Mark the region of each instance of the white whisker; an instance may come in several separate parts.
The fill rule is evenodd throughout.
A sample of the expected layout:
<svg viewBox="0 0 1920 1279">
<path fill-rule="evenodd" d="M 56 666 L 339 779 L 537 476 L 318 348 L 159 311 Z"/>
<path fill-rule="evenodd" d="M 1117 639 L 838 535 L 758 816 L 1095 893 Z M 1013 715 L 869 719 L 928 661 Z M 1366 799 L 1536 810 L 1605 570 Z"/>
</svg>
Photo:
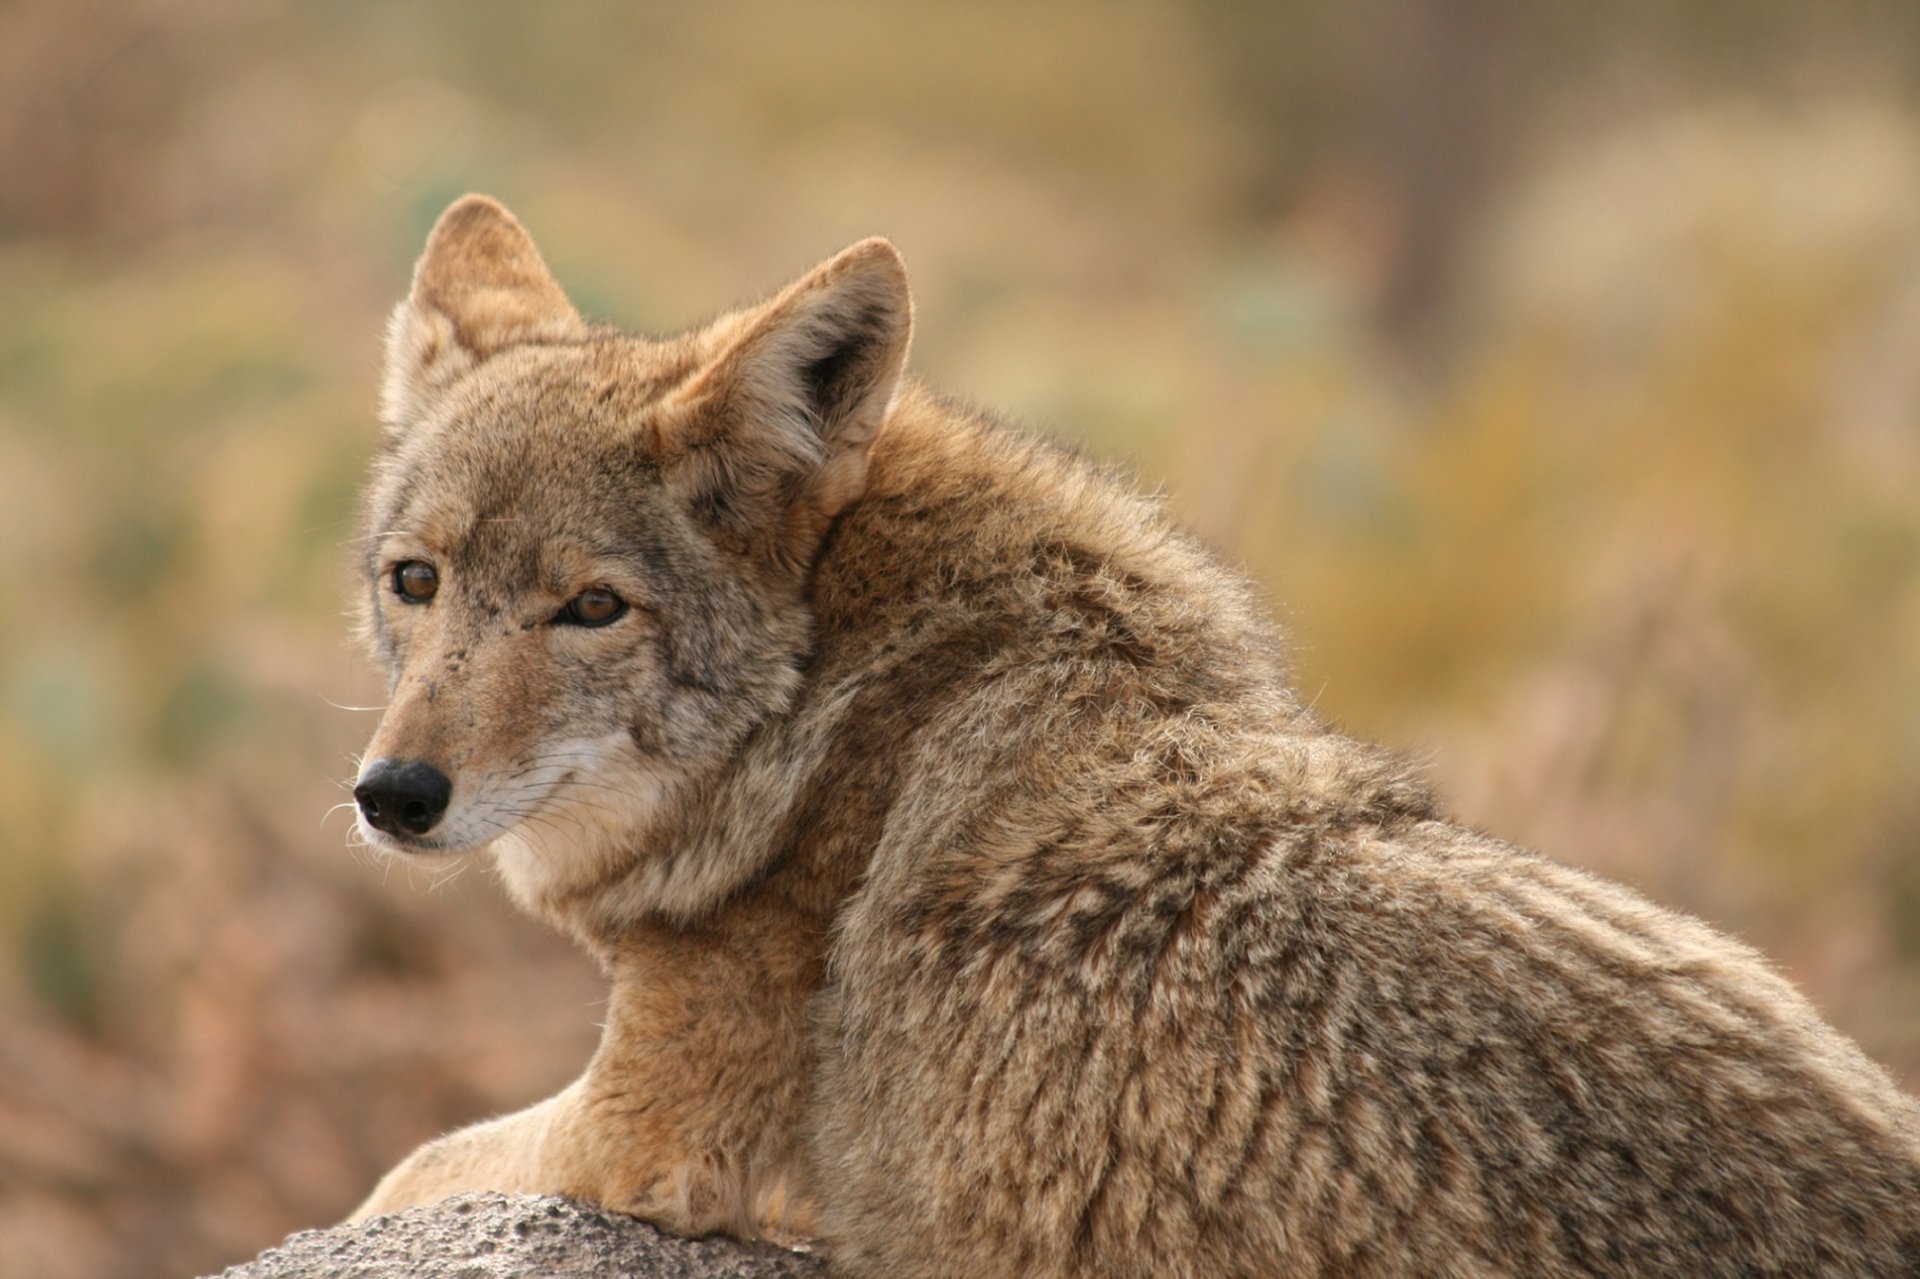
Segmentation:
<svg viewBox="0 0 1920 1279">
<path fill-rule="evenodd" d="M 341 711 L 364 713 L 379 713 L 386 711 L 386 706 L 356 706 L 343 704 L 335 702 L 321 694 L 320 700 L 328 706 Z"/>
</svg>

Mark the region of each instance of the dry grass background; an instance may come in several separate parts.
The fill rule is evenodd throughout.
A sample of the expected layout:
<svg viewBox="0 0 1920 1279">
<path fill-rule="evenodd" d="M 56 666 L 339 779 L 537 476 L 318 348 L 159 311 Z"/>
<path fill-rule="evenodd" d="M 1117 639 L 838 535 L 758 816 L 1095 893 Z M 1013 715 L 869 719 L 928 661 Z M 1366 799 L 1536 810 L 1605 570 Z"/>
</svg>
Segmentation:
<svg viewBox="0 0 1920 1279">
<path fill-rule="evenodd" d="M 590 1050 L 601 992 L 585 961 L 505 908 L 486 870 L 411 871 L 346 849 L 341 786 L 382 689 L 344 637 L 346 538 L 371 439 L 378 331 L 435 212 L 464 189 L 500 194 L 529 222 L 585 309 L 639 328 L 671 330 L 770 287 L 861 234 L 893 235 L 915 273 L 921 374 L 1131 464 L 1265 586 L 1296 636 L 1301 683 L 1339 723 L 1422 755 L 1466 819 L 1630 882 L 1760 944 L 1908 1085 L 1920 1084 L 1920 125 L 1912 6 L 1751 2 L 1584 7 L 1473 0 L 1270 6 L 1057 0 L 963 6 L 256 4 L 22 0 L 0 9 L 0 1272 L 31 1277 L 185 1274 L 243 1258 L 291 1229 L 334 1219 L 419 1138 L 560 1086 Z"/>
</svg>

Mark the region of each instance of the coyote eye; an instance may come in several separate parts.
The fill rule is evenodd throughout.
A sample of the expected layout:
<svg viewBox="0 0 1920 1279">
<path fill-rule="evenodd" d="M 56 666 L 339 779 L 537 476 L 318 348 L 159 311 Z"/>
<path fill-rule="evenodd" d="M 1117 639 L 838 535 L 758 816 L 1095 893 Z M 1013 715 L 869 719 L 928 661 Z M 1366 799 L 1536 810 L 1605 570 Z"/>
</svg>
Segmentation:
<svg viewBox="0 0 1920 1279">
<path fill-rule="evenodd" d="M 392 589 L 406 602 L 415 604 L 426 603 L 436 594 L 438 582 L 437 571 L 425 561 L 412 560 L 403 562 L 394 568 L 392 578 Z"/>
<path fill-rule="evenodd" d="M 619 596 L 604 588 L 593 588 L 582 592 L 569 601 L 555 618 L 555 622 L 586 627 L 600 627 L 617 620 L 626 613 L 628 606 Z"/>
</svg>

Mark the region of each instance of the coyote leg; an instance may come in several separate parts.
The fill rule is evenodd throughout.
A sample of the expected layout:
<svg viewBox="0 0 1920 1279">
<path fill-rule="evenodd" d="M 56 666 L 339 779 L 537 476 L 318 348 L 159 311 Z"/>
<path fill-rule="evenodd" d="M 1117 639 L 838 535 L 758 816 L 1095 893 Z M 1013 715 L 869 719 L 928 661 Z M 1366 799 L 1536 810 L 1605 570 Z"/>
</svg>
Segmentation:
<svg viewBox="0 0 1920 1279">
<path fill-rule="evenodd" d="M 428 1142 L 383 1177 L 370 1196 L 347 1219 L 353 1222 L 469 1192 L 539 1193 L 556 1189 L 543 1178 L 542 1153 L 556 1116 L 570 1107 L 581 1085 L 577 1083 L 560 1094 L 515 1113 L 474 1124 Z"/>
</svg>

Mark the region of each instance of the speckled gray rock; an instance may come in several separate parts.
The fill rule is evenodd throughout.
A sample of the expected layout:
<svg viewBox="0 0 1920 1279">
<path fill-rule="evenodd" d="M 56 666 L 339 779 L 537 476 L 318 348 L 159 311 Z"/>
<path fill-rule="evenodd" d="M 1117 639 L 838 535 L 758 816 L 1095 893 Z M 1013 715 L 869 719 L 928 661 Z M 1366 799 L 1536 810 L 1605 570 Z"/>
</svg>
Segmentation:
<svg viewBox="0 0 1920 1279">
<path fill-rule="evenodd" d="M 824 1279 L 828 1270 L 818 1257 L 722 1239 L 692 1241 L 664 1235 L 645 1223 L 562 1198 L 475 1193 L 355 1225 L 297 1233 L 251 1262 L 227 1269 L 219 1279 L 509 1279 Z"/>
</svg>

